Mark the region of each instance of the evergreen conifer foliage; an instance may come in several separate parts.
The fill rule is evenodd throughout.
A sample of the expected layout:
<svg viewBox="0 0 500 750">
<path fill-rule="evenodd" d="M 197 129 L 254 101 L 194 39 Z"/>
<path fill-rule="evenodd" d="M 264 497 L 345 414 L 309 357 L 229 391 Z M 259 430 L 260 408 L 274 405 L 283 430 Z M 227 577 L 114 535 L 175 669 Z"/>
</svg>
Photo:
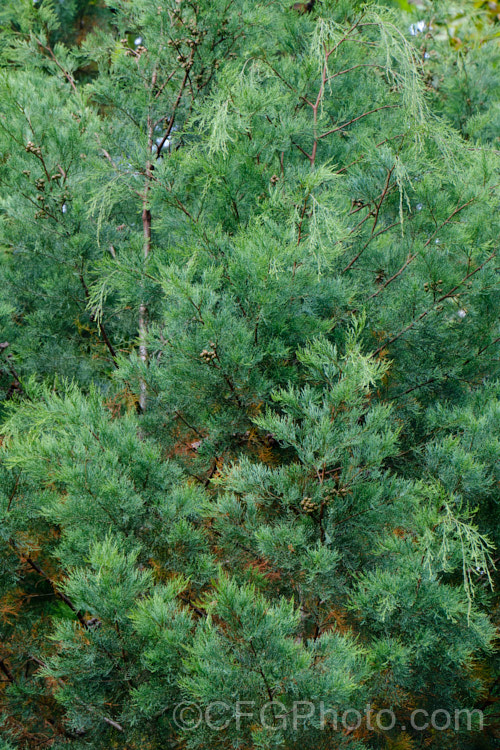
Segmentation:
<svg viewBox="0 0 500 750">
<path fill-rule="evenodd" d="M 1 384 L 3 393 L 0 504 L 1 735 L 5 748 L 64 748 L 468 748 L 493 736 L 498 674 L 492 652 L 498 617 L 496 560 L 498 543 L 497 336 L 498 157 L 492 128 L 496 104 L 472 97 L 466 119 L 460 116 L 466 70 L 488 69 L 487 43 L 461 60 L 463 75 L 433 89 L 427 75 L 453 68 L 457 53 L 427 26 L 426 41 L 411 32 L 412 15 L 375 5 L 326 0 L 298 9 L 281 2 L 142 0 L 98 3 L 99 22 L 75 44 L 55 2 L 24 2 L 16 19 L 9 3 L 1 10 L 0 133 Z M 485 708 L 486 728 L 415 731 L 409 722 L 413 710 L 455 710 Z M 368 725 L 365 707 L 393 709 L 397 722 L 390 731 Z M 359 711 L 364 718 L 356 728 L 321 720 L 320 706 L 335 712 Z M 203 721 L 180 722 L 179 704 L 194 705 Z"/>
</svg>

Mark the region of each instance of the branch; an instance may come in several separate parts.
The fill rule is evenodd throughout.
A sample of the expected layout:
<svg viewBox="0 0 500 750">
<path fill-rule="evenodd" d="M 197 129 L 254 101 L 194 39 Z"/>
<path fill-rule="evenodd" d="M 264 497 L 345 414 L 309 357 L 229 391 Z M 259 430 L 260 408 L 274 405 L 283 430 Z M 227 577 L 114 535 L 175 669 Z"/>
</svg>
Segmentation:
<svg viewBox="0 0 500 750">
<path fill-rule="evenodd" d="M 74 92 L 77 93 L 77 88 L 74 80 L 71 74 L 67 71 L 64 68 L 59 62 L 55 56 L 53 51 L 49 44 L 45 45 L 42 42 L 42 41 L 35 37 L 36 41 L 42 49 L 49 53 L 49 55 L 56 65 L 61 71 L 66 79 L 70 84 Z"/>
<path fill-rule="evenodd" d="M 51 586 L 56 596 L 60 599 L 74 612 L 80 623 L 86 630 L 87 624 L 85 619 L 81 612 L 76 607 L 70 599 L 62 592 L 57 588 L 54 582 L 46 572 L 41 568 L 39 564 L 30 557 L 24 555 L 17 547 L 15 543 L 11 541 L 9 545 L 13 551 L 17 554 L 21 561 L 23 560 L 27 562 L 29 566 L 43 577 Z"/>
<path fill-rule="evenodd" d="M 395 400 L 414 391 L 431 384 L 437 381 L 439 379 L 437 377 L 433 377 L 425 381 L 409 388 L 401 393 L 393 397 L 389 400 Z M 496 344 L 500 341 L 500 337 L 496 337 L 493 341 L 479 349 L 476 354 L 470 357 L 464 361 L 460 366 L 463 367 L 471 362 L 481 355 L 485 350 Z M 451 378 L 451 373 L 445 373 L 443 377 L 445 379 Z"/>
<path fill-rule="evenodd" d="M 353 123 L 371 114 L 387 108 L 396 108 L 400 106 L 399 104 L 395 104 L 391 105 L 384 105 L 366 112 L 335 128 L 326 132 L 319 136 L 319 139 L 321 139 L 340 130 L 341 130 Z"/>
<path fill-rule="evenodd" d="M 297 245 L 299 245 L 301 241 L 302 237 L 302 227 L 307 206 L 310 195 L 309 191 L 305 197 L 298 227 L 298 234 Z M 295 271 L 295 265 L 294 268 Z"/>
<path fill-rule="evenodd" d="M 334 78 L 340 76 L 358 68 L 363 67 L 371 67 L 382 68 L 383 66 L 377 64 L 367 63 L 361 63 L 353 66 L 347 69 L 338 72 L 330 76 L 326 80 L 327 83 Z"/>
<path fill-rule="evenodd" d="M 442 302 L 446 299 L 454 295 L 455 291 L 466 282 L 466 281 L 480 270 L 491 260 L 497 255 L 495 250 L 488 258 L 473 271 L 467 274 L 458 284 L 445 294 L 440 297 L 431 307 L 425 310 L 409 324 L 397 334 L 380 346 L 373 354 L 373 357 L 380 353 L 383 349 L 392 344 L 431 312 Z"/>
<path fill-rule="evenodd" d="M 106 723 L 121 732 L 123 733 L 124 729 L 120 724 L 113 720 L 105 716 L 99 717 Z M 75 695 L 77 702 L 84 707 L 92 713 L 98 713 L 97 709 L 90 705 L 85 703 L 82 699 Z M 29 659 L 37 664 L 43 668 L 47 668 L 48 665 L 40 659 L 30 654 Z M 57 681 L 60 686 L 64 688 L 67 686 L 62 679 L 58 678 Z"/>
<path fill-rule="evenodd" d="M 380 287 L 381 288 L 369 296 L 366 301 L 378 296 L 389 284 L 396 279 L 417 256 L 418 252 L 409 255 L 407 259 L 401 268 Z M 427 247 L 440 229 L 442 229 L 445 225 L 449 223 L 454 216 L 466 207 L 475 201 L 475 197 L 455 209 L 450 215 L 434 232 L 426 242 L 423 247 Z"/>
<path fill-rule="evenodd" d="M 111 355 L 114 366 L 117 367 L 116 356 L 116 352 L 109 338 L 105 328 L 102 321 L 98 323 L 98 327 L 104 341 Z M 82 286 L 84 290 L 85 297 L 88 303 L 90 297 L 88 287 L 87 287 L 82 274 L 80 272 L 79 276 Z M 97 322 L 93 313 L 89 312 L 90 318 L 92 322 Z"/>
<path fill-rule="evenodd" d="M 292 145 L 299 149 L 304 156 L 306 156 L 309 161 L 311 160 L 311 155 L 306 152 L 301 146 L 293 141 L 291 141 Z"/>
<path fill-rule="evenodd" d="M 184 89 L 189 76 L 189 71 L 193 64 L 194 46 L 190 52 L 190 56 L 186 67 L 184 76 L 175 102 L 172 111 L 167 129 L 157 149 L 157 158 L 160 158 L 161 152 L 164 145 L 171 133 L 174 124 L 175 114 L 181 100 Z"/>
<path fill-rule="evenodd" d="M 399 225 L 399 221 L 388 226 L 383 228 L 376 233 L 371 235 L 369 239 L 357 254 L 344 269 L 342 269 L 341 273 L 344 273 L 351 268 L 361 255 L 368 246 L 373 239 L 395 227 Z"/>
</svg>

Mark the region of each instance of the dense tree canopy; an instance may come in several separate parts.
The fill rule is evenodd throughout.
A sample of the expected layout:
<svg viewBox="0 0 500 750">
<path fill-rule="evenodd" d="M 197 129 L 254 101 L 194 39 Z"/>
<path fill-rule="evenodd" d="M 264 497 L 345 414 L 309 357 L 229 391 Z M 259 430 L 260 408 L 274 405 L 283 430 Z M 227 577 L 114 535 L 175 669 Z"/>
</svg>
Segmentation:
<svg viewBox="0 0 500 750">
<path fill-rule="evenodd" d="M 0 7 L 0 418 L 2 438 L 0 456 L 0 748 L 111 748 L 344 748 L 351 750 L 496 747 L 500 680 L 495 637 L 500 618 L 496 566 L 499 543 L 498 283 L 500 103 L 499 7 L 495 3 L 403 2 L 388 4 L 330 0 L 294 4 L 277 0 L 6 1 Z M 412 715 L 475 710 L 473 722 L 416 728 Z M 331 712 L 361 712 L 359 726 L 322 719 L 319 706 Z M 365 707 L 394 712 L 394 727 L 372 726 Z M 181 704 L 196 719 L 181 721 Z"/>
</svg>

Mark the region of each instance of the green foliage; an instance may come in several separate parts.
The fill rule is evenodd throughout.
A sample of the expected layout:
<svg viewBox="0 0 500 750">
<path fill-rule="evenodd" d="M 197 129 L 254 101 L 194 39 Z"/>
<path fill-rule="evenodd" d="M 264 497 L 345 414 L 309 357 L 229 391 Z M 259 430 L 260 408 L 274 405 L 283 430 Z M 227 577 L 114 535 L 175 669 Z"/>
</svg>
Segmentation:
<svg viewBox="0 0 500 750">
<path fill-rule="evenodd" d="M 10 748 L 288 748 L 467 748 L 479 736 L 458 728 L 418 732 L 410 723 L 412 712 L 495 707 L 499 666 L 493 652 L 498 616 L 498 341 L 498 104 L 496 16 L 483 2 L 458 21 L 450 3 L 392 3 L 393 7 L 329 0 L 292 8 L 289 3 L 236 0 L 38 3 L 25 2 L 0 8 L 0 379 L 1 397 L 0 535 L 1 747 Z M 398 723 L 391 731 L 370 727 L 365 708 L 393 709 Z M 345 728 L 331 718 L 359 710 L 361 725 Z M 496 729 L 491 718 L 480 737 L 487 743 Z"/>
</svg>

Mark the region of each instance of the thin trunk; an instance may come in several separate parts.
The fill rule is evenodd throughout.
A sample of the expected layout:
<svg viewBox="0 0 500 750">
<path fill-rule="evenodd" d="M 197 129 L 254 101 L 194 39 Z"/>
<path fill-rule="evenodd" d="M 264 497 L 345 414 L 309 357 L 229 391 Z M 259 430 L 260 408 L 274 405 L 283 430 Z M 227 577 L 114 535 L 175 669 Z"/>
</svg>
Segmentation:
<svg viewBox="0 0 500 750">
<path fill-rule="evenodd" d="M 146 166 L 142 217 L 144 242 L 143 247 L 144 261 L 148 260 L 151 250 L 151 214 L 148 206 L 151 187 L 153 179 L 153 161 L 154 129 L 160 122 L 154 122 L 151 115 L 152 105 L 147 123 L 148 141 L 148 160 Z M 176 111 L 179 105 L 193 62 L 194 46 L 191 51 L 177 98 L 174 104 L 167 129 L 161 141 L 157 146 L 156 153 L 156 158 L 160 157 L 163 148 L 173 128 Z M 139 307 L 139 357 L 146 366 L 148 359 L 147 339 L 148 323 L 148 311 L 146 303 L 142 301 Z M 139 405 L 141 412 L 145 411 L 147 403 L 147 386 L 145 380 L 141 377 L 140 388 Z M 157 72 L 155 68 L 151 81 L 151 87 L 152 101 L 156 100 L 159 94 L 163 91 L 163 87 L 155 94 L 157 79 Z"/>
<path fill-rule="evenodd" d="M 142 215 L 144 244 L 143 245 L 143 256 L 146 264 L 151 251 L 151 213 L 148 206 L 149 196 L 153 173 L 152 154 L 153 146 L 154 125 L 150 114 L 148 117 L 148 160 L 146 165 Z M 146 367 L 148 360 L 148 351 L 146 342 L 148 329 L 148 309 L 144 300 L 140 303 L 139 310 L 139 357 Z M 147 403 L 147 386 L 145 380 L 141 377 L 140 386 L 139 404 L 141 412 L 145 412 Z M 151 90 L 154 90 L 157 75 L 155 70 L 153 74 Z"/>
</svg>

